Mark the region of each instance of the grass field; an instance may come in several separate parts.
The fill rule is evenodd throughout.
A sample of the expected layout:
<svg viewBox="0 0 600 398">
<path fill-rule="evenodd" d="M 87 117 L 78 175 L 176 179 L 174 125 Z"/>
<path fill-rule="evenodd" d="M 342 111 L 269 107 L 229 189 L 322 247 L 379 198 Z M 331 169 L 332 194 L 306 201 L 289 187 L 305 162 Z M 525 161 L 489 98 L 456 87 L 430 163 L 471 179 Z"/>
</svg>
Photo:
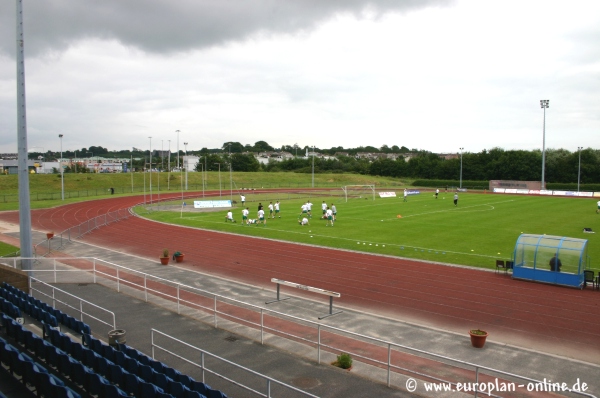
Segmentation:
<svg viewBox="0 0 600 398">
<path fill-rule="evenodd" d="M 233 211 L 237 223 L 224 223 L 227 208 L 209 212 L 193 209 L 192 202 L 187 200 L 186 211 L 181 212 L 181 202 L 175 203 L 170 211 L 143 207 L 135 208 L 139 215 L 155 220 L 194 227 L 260 237 L 432 261 L 489 268 L 495 268 L 495 259 L 510 259 L 517 239 L 521 233 L 554 235 L 588 239 L 588 252 L 591 268 L 599 270 L 600 247 L 597 234 L 582 233 L 584 227 L 600 230 L 600 216 L 595 213 L 597 199 L 542 197 L 473 193 L 461 193 L 458 206 L 454 207 L 452 193 L 441 193 L 437 200 L 430 191 L 409 197 L 405 203 L 400 190 L 396 198 L 352 198 L 346 203 L 339 191 L 332 191 L 319 196 L 312 193 L 313 215 L 309 226 L 300 226 L 297 221 L 302 204 L 308 195 L 280 193 L 248 195 L 246 204 L 250 209 L 250 218 L 256 218 L 257 205 L 260 200 L 267 210 L 268 201 L 281 200 L 281 218 L 267 220 L 267 225 L 241 225 L 241 204 L 236 204 Z M 325 221 L 319 219 L 322 200 L 336 204 L 338 217 L 334 227 L 326 227 Z M 265 242 L 265 256 L 270 244 Z M 297 256 L 303 256 L 300 248 Z"/>
</svg>

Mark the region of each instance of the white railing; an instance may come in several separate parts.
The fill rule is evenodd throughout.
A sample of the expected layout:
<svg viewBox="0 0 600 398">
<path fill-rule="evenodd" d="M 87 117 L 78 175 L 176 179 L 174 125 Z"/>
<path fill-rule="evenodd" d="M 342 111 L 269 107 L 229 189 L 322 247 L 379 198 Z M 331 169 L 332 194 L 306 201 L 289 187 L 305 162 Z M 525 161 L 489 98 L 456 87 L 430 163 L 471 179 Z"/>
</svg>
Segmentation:
<svg viewBox="0 0 600 398">
<path fill-rule="evenodd" d="M 317 398 L 319 397 L 282 382 L 247 368 L 192 345 L 155 329 L 151 329 L 152 358 L 155 359 L 155 348 L 159 349 L 196 367 L 200 368 L 202 377 L 202 382 L 205 383 L 205 373 L 209 373 L 251 392 L 263 397 L 271 398 L 271 388 L 275 385 L 284 389 L 288 394 L 281 394 L 281 396 L 288 396 L 290 390 L 297 392 L 304 396 Z M 213 370 L 206 365 L 206 357 L 218 360 L 220 363 L 229 365 L 237 369 L 257 377 L 261 380 L 266 390 L 266 394 L 256 389 L 236 381 Z M 200 364 L 164 347 L 155 342 L 155 334 L 166 338 L 182 345 L 187 349 L 191 349 L 200 354 Z"/>
<path fill-rule="evenodd" d="M 65 243 L 71 241 L 71 239 L 77 239 L 90 232 L 102 226 L 105 226 L 129 217 L 132 215 L 131 209 L 121 209 L 89 219 L 78 225 L 69 228 L 57 234 L 52 239 L 47 239 L 39 243 L 34 245 L 34 257 L 42 257 L 50 253 L 52 249 L 57 250 L 63 247 Z"/>
<path fill-rule="evenodd" d="M 71 258 L 65 259 L 53 258 L 37 261 L 34 273 L 50 273 L 56 284 L 59 274 L 63 283 L 70 281 L 66 274 L 85 272 L 96 284 L 99 277 L 116 284 L 116 290 L 120 292 L 122 285 L 143 292 L 145 301 L 149 300 L 149 295 L 176 303 L 177 313 L 181 313 L 182 307 L 200 310 L 212 315 L 214 327 L 218 327 L 218 316 L 229 321 L 235 320 L 241 324 L 259 330 L 260 334 L 260 343 L 264 344 L 265 333 L 285 338 L 311 346 L 316 347 L 316 361 L 320 364 L 322 351 L 347 353 L 369 364 L 386 369 L 386 385 L 391 386 L 392 372 L 407 375 L 412 375 L 426 379 L 449 384 L 456 388 L 458 383 L 485 383 L 500 376 L 512 380 L 518 380 L 535 384 L 544 382 L 527 377 L 437 354 L 378 338 L 342 329 L 269 309 L 153 275 L 96 258 Z M 458 376 L 453 380 L 448 380 L 410 368 L 410 364 L 403 366 L 396 365 L 392 358 L 394 353 L 408 353 L 463 370 L 470 371 L 469 376 L 465 376 L 466 380 L 460 380 Z M 343 345 L 343 339 L 355 339 L 380 350 L 385 349 L 386 357 L 367 356 L 367 349 L 356 352 L 348 351 L 348 344 Z M 299 330 L 298 325 L 303 326 L 307 331 L 302 335 L 265 325 L 265 316 L 282 321 L 293 323 L 295 327 L 286 330 Z M 83 269 L 73 270 L 59 269 L 60 264 L 82 262 L 92 263 L 84 270 L 82 264 L 72 265 Z M 242 317 L 220 309 L 233 306 L 238 314 L 240 309 L 245 310 Z M 27 258 L 7 258 L 2 261 L 12 262 L 15 267 Z M 567 389 L 574 394 L 595 398 L 593 394 Z M 42 269 L 43 264 L 53 264 L 50 269 Z M 342 340 L 340 346 L 334 345 L 335 339 Z M 484 395 L 499 397 L 486 391 Z M 474 391 L 476 397 L 482 391 Z"/>
<path fill-rule="evenodd" d="M 114 330 L 117 329 L 116 324 L 116 318 L 114 312 L 108 310 L 95 304 L 44 282 L 34 277 L 29 277 L 29 288 L 32 296 L 35 297 L 34 292 L 46 297 L 52 301 L 52 307 L 56 308 L 56 303 L 59 303 L 79 313 L 80 320 L 84 322 L 84 315 L 110 327 Z M 88 312 L 84 311 L 84 304 L 88 305 L 109 315 L 112 320 L 112 324 Z M 57 292 L 74 299 L 78 302 L 79 308 L 57 298 L 56 293 Z M 34 287 L 34 283 L 42 285 L 51 290 L 51 295 L 41 290 Z"/>
</svg>

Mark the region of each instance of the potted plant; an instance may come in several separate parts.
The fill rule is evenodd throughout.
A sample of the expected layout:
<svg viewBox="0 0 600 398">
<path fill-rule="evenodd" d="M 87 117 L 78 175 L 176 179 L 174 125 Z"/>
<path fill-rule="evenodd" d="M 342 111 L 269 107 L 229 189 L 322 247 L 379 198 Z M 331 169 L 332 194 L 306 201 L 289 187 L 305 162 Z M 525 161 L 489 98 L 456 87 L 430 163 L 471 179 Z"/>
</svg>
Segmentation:
<svg viewBox="0 0 600 398">
<path fill-rule="evenodd" d="M 160 256 L 160 261 L 162 265 L 168 265 L 169 261 L 169 250 L 167 249 L 163 249 L 162 256 L 161 258 Z"/>
<path fill-rule="evenodd" d="M 469 331 L 472 346 L 476 348 L 482 348 L 484 345 L 488 334 L 486 331 L 478 329 L 474 329 Z"/>
<path fill-rule="evenodd" d="M 53 238 L 54 234 L 54 232 L 47 232 L 46 235 L 48 240 Z"/>
<path fill-rule="evenodd" d="M 343 353 L 339 355 L 338 355 L 336 361 L 332 362 L 332 365 L 345 369 L 350 370 L 352 366 L 352 359 L 349 353 Z"/>
<path fill-rule="evenodd" d="M 174 256 L 175 261 L 178 263 L 182 262 L 184 259 L 184 254 L 178 251 L 176 251 L 173 256 Z"/>
</svg>

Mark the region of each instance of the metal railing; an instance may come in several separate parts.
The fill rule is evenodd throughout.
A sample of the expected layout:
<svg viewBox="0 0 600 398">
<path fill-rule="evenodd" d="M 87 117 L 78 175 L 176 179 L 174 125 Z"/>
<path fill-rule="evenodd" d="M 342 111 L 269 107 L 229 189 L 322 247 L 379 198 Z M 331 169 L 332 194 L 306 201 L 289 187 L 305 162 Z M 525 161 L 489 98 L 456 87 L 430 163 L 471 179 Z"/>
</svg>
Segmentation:
<svg viewBox="0 0 600 398">
<path fill-rule="evenodd" d="M 42 262 L 37 261 L 35 272 L 52 273 L 54 282 L 58 281 L 58 276 L 64 277 L 61 282 L 70 282 L 66 276 L 70 273 L 92 273 L 93 282 L 98 284 L 98 278 L 102 278 L 106 281 L 116 283 L 116 290 L 120 293 L 122 285 L 142 292 L 146 303 L 153 296 L 176 304 L 177 314 L 181 313 L 182 308 L 192 308 L 212 315 L 214 327 L 218 327 L 218 317 L 256 329 L 260 332 L 260 343 L 264 344 L 265 333 L 281 337 L 316 348 L 316 360 L 320 365 L 322 351 L 330 352 L 345 352 L 369 364 L 385 369 L 387 386 L 391 386 L 391 373 L 415 376 L 425 379 L 456 386 L 460 383 L 484 383 L 499 375 L 507 380 L 517 380 L 536 384 L 545 382 L 527 377 L 430 352 L 390 341 L 342 329 L 273 310 L 201 289 L 96 258 L 77 258 L 93 263 L 86 269 L 70 271 L 57 269 L 57 262 L 62 259 L 44 259 L 53 264 L 52 269 L 40 269 Z M 433 374 L 427 374 L 405 364 L 401 366 L 392 359 L 400 354 L 413 355 L 456 368 L 465 380 L 456 377 L 452 380 L 446 380 Z M 362 342 L 367 346 L 360 352 L 347 351 L 350 344 L 343 344 L 349 339 Z M 594 395 L 579 391 L 566 390 L 579 396 L 595 397 Z M 15 268 L 22 258 L 7 258 L 2 261 L 12 262 Z M 266 318 L 277 320 L 274 328 L 266 324 Z M 475 396 L 481 391 L 489 396 L 498 396 L 482 390 L 474 390 Z M 370 354 L 367 348 L 372 348 L 371 352 L 383 351 L 385 355 Z M 289 330 L 305 330 L 304 334 L 294 334 Z M 283 324 L 293 324 L 294 327 L 282 329 Z M 234 307 L 234 311 L 226 312 L 228 307 Z M 243 312 L 242 316 L 233 314 Z M 451 374 L 446 368 L 445 374 Z M 64 260 L 75 261 L 71 258 Z"/>
<path fill-rule="evenodd" d="M 155 348 L 161 350 L 194 366 L 201 369 L 202 381 L 205 384 L 205 373 L 209 373 L 229 382 L 244 389 L 260 396 L 270 398 L 272 386 L 275 385 L 283 388 L 288 394 L 290 390 L 307 397 L 318 397 L 314 395 L 282 382 L 252 370 L 223 358 L 162 332 L 155 329 L 151 329 L 152 358 L 155 359 Z M 236 381 L 210 368 L 206 365 L 206 357 L 218 360 L 220 363 L 229 365 L 237 369 L 258 377 L 263 383 L 266 390 L 266 394 L 256 389 Z M 159 335 L 182 345 L 186 348 L 200 353 L 200 363 L 195 362 L 166 348 L 161 346 L 155 342 L 155 334 Z"/>
<path fill-rule="evenodd" d="M 57 288 L 34 277 L 29 277 L 29 287 L 31 296 L 35 297 L 33 293 L 36 292 L 52 301 L 52 307 L 56 308 L 56 303 L 59 303 L 78 312 L 80 320 L 84 322 L 84 315 L 85 315 L 101 323 L 113 328 L 113 330 L 117 329 L 115 313 L 109 310 L 81 298 L 63 290 Z M 84 311 L 83 304 L 88 305 L 109 315 L 112 319 L 112 324 L 99 318 L 88 312 Z M 67 302 L 60 300 L 56 295 L 56 291 L 78 301 L 79 308 L 75 307 Z M 44 286 L 51 290 L 51 295 L 41 290 L 34 287 L 34 283 Z"/>
<path fill-rule="evenodd" d="M 80 238 L 84 235 L 89 233 L 96 229 L 127 218 L 131 216 L 132 214 L 130 209 L 120 209 L 90 219 L 82 223 L 67 229 L 55 235 L 52 238 L 44 240 L 39 243 L 34 245 L 34 257 L 43 257 L 49 254 L 53 249 L 58 250 L 71 240 Z"/>
</svg>

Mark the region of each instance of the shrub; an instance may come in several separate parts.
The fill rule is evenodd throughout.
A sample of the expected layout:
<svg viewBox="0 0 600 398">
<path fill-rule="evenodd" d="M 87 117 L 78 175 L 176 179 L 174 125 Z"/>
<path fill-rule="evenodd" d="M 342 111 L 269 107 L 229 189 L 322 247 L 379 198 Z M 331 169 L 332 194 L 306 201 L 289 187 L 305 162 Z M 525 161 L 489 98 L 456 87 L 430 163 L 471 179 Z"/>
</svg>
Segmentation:
<svg viewBox="0 0 600 398">
<path fill-rule="evenodd" d="M 169 250 L 167 249 L 163 249 L 163 257 L 169 257 Z"/>
<path fill-rule="evenodd" d="M 333 364 L 343 369 L 347 369 L 351 368 L 352 364 L 352 359 L 349 353 L 343 353 L 339 355 L 338 354 L 336 362 Z"/>
</svg>

